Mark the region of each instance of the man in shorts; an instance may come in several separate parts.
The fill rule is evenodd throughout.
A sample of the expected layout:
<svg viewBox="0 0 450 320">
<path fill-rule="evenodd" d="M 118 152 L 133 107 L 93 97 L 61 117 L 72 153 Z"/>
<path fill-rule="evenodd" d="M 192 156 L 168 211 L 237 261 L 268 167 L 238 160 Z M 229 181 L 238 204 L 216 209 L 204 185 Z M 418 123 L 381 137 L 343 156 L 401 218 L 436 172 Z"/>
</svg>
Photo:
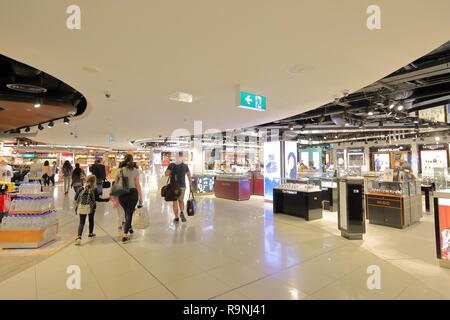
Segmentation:
<svg viewBox="0 0 450 320">
<path fill-rule="evenodd" d="M 175 173 L 178 182 L 178 186 L 180 190 L 180 193 L 177 200 L 173 201 L 173 209 L 175 217 L 173 222 L 179 222 L 180 218 L 182 222 L 186 222 L 186 218 L 184 214 L 185 207 L 184 200 L 186 188 L 186 183 L 185 176 L 187 175 L 190 188 L 192 191 L 192 177 L 188 166 L 183 162 L 184 156 L 184 152 L 179 152 L 177 160 L 169 165 L 165 173 L 166 176 L 169 176 L 173 173 Z"/>
</svg>

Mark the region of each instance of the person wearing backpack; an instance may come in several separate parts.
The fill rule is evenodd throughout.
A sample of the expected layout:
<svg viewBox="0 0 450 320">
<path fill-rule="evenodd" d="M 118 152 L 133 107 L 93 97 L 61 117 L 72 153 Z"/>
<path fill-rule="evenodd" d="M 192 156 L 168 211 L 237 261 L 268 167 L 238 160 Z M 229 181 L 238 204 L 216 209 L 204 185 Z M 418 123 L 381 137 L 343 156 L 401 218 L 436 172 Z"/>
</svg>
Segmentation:
<svg viewBox="0 0 450 320">
<path fill-rule="evenodd" d="M 96 178 L 93 174 L 87 177 L 85 186 L 79 189 L 75 197 L 76 206 L 75 211 L 79 215 L 80 219 L 78 230 L 78 235 L 74 245 L 81 245 L 82 235 L 86 220 L 86 216 L 88 216 L 89 222 L 89 231 L 88 238 L 95 239 L 94 226 L 94 219 L 96 207 L 96 202 L 108 202 L 109 198 L 102 199 L 99 195 L 97 189 Z"/>
<path fill-rule="evenodd" d="M 129 235 L 133 233 L 132 226 L 132 217 L 137 204 L 139 203 L 139 207 L 142 207 L 142 191 L 139 178 L 139 170 L 137 166 L 133 161 L 133 157 L 130 153 L 124 156 L 124 161 L 119 165 L 119 169 L 117 172 L 114 183 L 118 183 L 120 176 L 126 179 L 128 183 L 129 192 L 126 193 L 119 196 L 119 202 L 122 207 L 124 211 L 125 218 L 125 222 L 123 228 L 123 232 L 122 243 L 126 243 L 129 242 Z"/>
<path fill-rule="evenodd" d="M 165 173 L 166 176 L 170 176 L 170 189 L 176 188 L 179 190 L 178 195 L 173 202 L 173 209 L 175 217 L 173 221 L 177 223 L 181 219 L 182 222 L 186 222 L 186 218 L 184 214 L 185 207 L 184 200 L 186 188 L 185 176 L 187 175 L 190 187 L 190 190 L 192 190 L 192 177 L 188 166 L 183 162 L 184 152 L 179 152 L 177 161 L 170 164 L 167 169 Z M 174 183 L 177 186 L 173 186 Z"/>
</svg>

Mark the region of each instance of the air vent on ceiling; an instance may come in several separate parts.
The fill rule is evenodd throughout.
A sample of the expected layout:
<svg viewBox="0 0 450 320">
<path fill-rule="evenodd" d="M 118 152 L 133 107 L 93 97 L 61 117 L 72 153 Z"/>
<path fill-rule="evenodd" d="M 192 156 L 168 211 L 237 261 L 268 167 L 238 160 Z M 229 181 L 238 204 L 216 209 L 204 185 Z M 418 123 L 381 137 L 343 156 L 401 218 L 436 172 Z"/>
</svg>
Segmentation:
<svg viewBox="0 0 450 320">
<path fill-rule="evenodd" d="M 43 93 L 47 92 L 47 89 L 39 86 L 27 84 L 7 84 L 6 86 L 10 89 L 22 92 L 29 93 Z"/>
</svg>

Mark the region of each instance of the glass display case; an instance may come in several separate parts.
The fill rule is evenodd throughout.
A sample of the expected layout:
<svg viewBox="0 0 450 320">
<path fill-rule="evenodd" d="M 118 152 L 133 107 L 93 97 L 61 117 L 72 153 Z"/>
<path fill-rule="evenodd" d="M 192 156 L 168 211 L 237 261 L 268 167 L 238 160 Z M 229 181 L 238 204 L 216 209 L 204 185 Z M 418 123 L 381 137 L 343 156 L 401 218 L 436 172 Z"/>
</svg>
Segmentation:
<svg viewBox="0 0 450 320">
<path fill-rule="evenodd" d="M 367 182 L 368 191 L 367 189 L 367 193 L 372 193 L 392 195 L 402 196 L 402 195 L 406 196 L 420 194 L 420 182 L 418 181 L 391 182 L 387 182 L 380 179 L 372 179 Z"/>
</svg>

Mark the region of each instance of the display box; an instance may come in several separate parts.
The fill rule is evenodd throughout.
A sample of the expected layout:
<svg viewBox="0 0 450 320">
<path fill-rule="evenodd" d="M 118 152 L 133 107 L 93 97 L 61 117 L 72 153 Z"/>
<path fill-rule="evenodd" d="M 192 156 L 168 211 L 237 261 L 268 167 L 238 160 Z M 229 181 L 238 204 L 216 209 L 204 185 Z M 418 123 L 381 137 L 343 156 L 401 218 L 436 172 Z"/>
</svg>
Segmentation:
<svg viewBox="0 0 450 320">
<path fill-rule="evenodd" d="M 55 224 L 43 229 L 27 230 L 0 230 L 0 248 L 8 249 L 19 248 L 38 248 L 51 241 L 55 240 L 58 230 L 58 224 Z"/>
</svg>

